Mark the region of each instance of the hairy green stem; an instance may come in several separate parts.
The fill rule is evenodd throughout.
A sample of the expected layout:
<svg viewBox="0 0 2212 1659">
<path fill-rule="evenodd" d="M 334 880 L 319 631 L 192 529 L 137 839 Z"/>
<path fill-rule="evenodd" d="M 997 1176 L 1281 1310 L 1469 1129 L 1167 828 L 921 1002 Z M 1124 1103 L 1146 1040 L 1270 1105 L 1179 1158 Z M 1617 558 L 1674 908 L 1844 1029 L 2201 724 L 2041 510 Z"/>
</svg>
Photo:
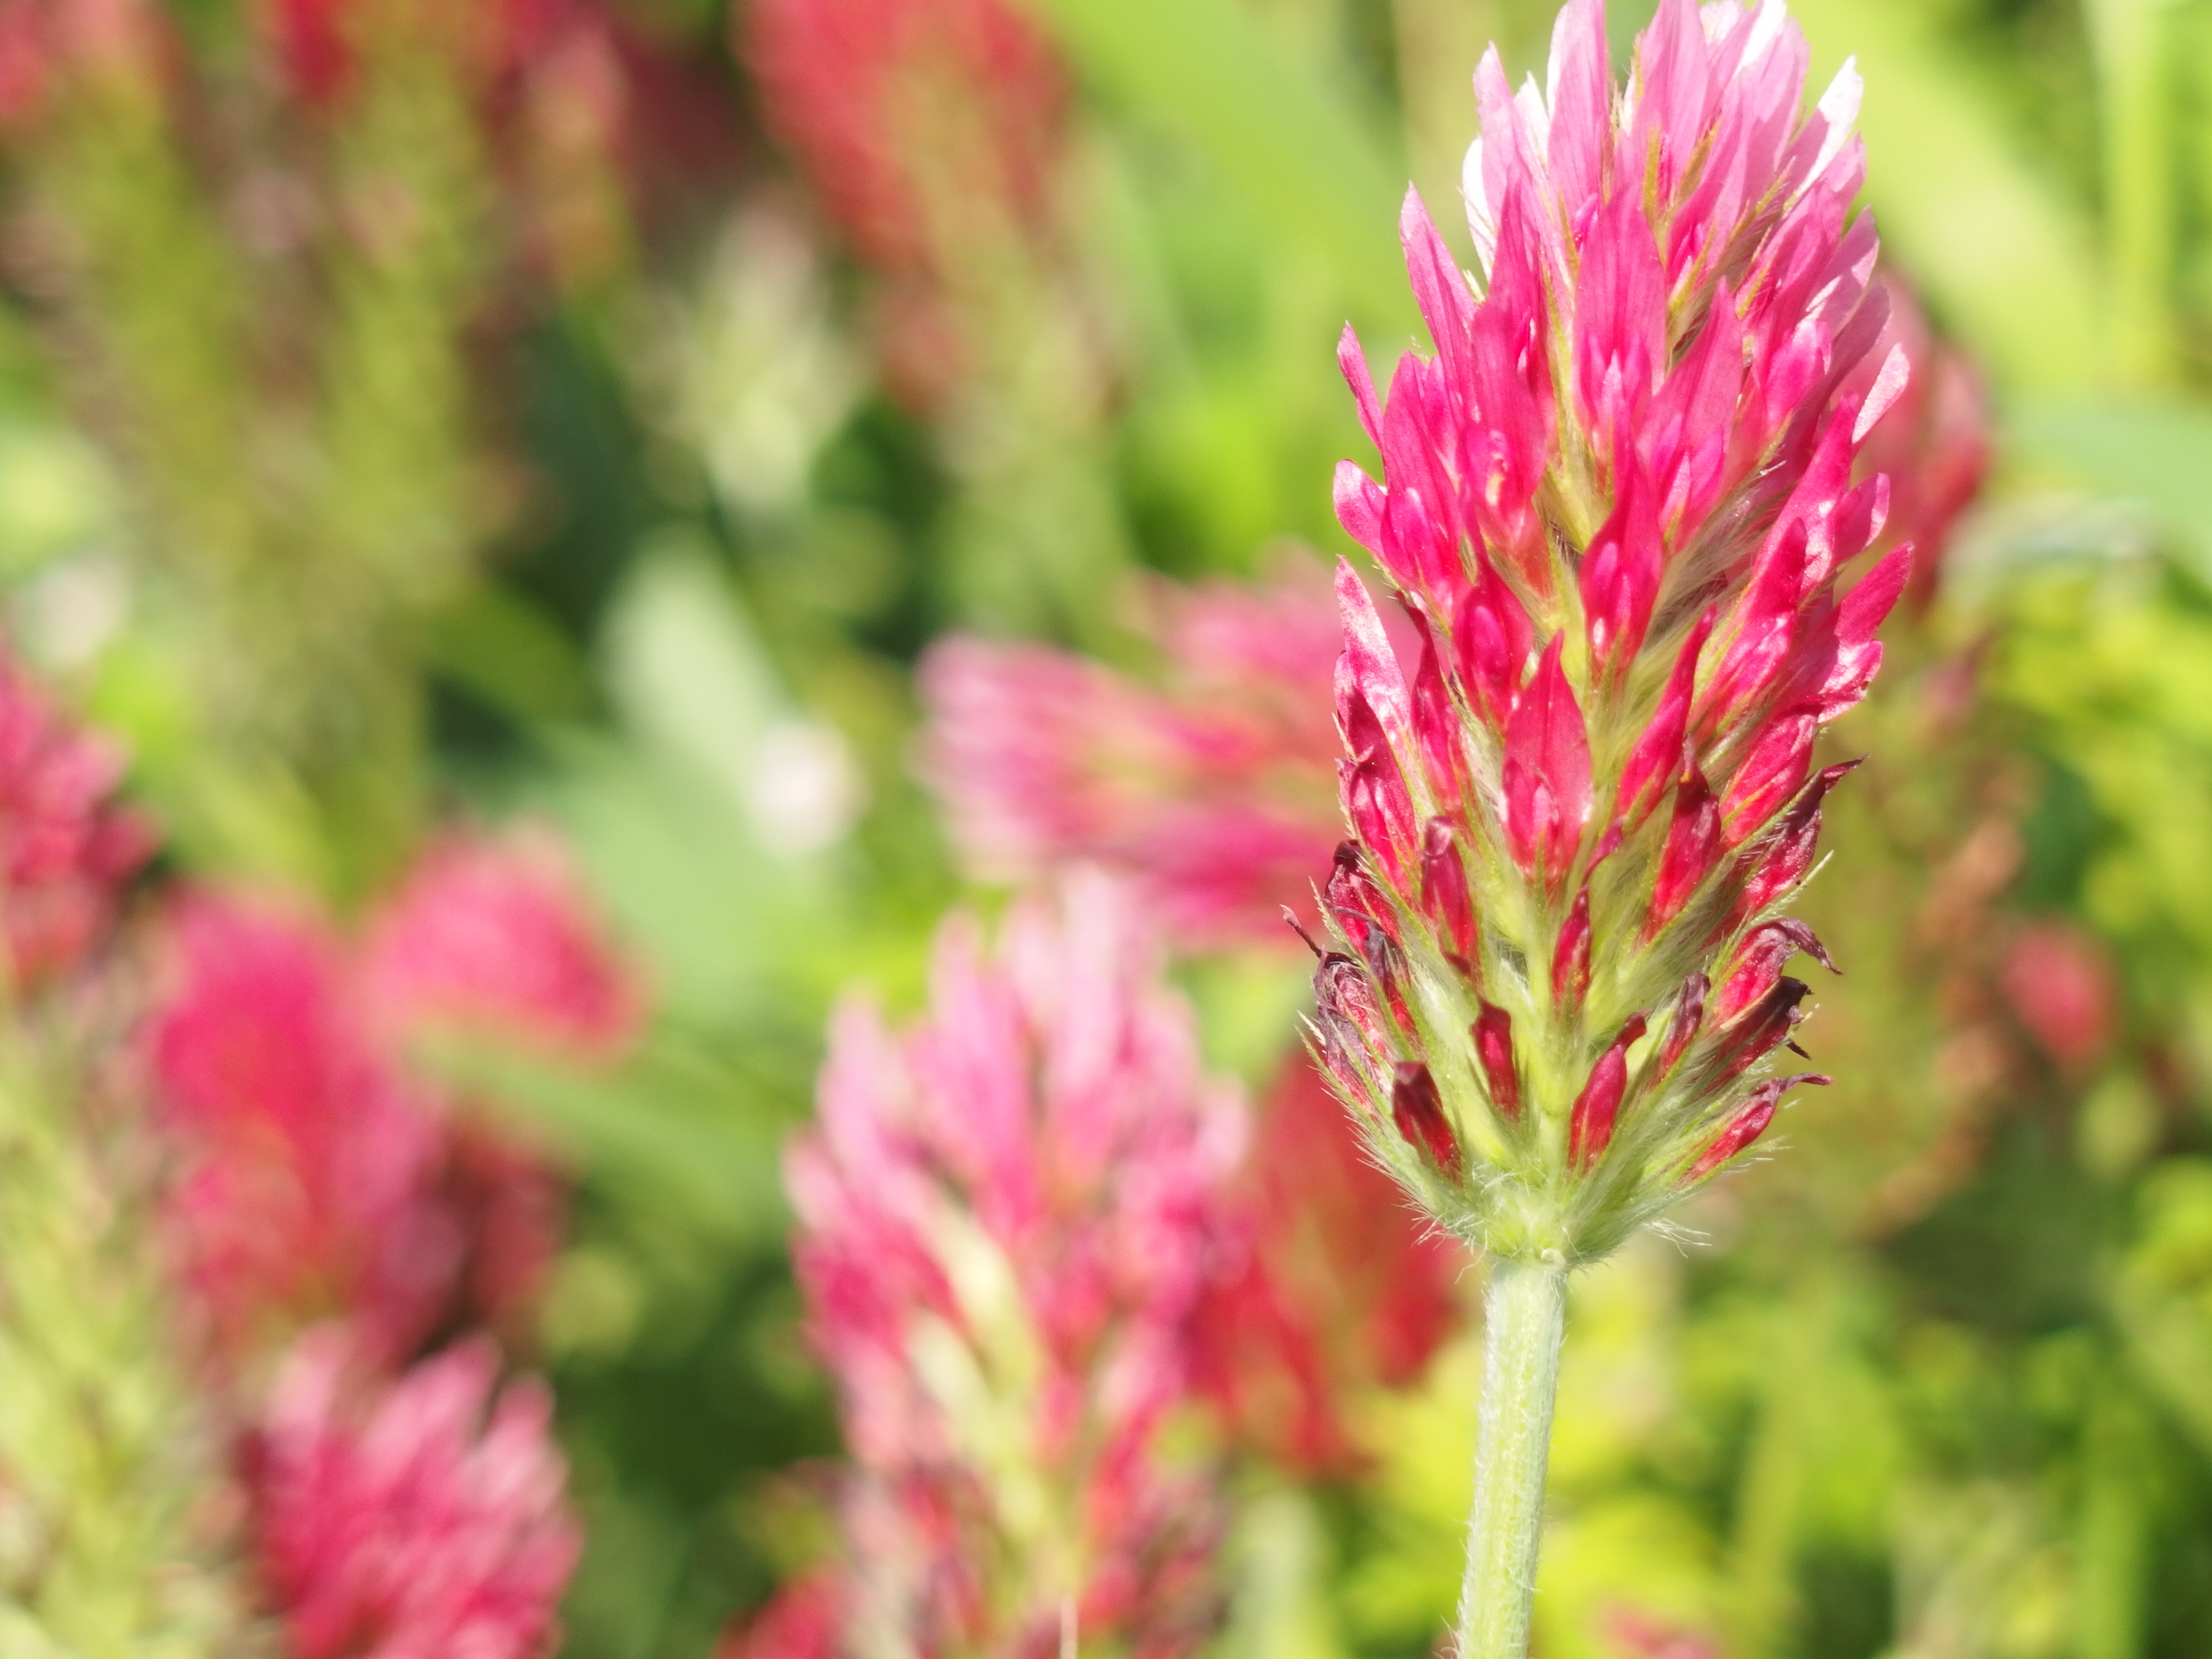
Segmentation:
<svg viewBox="0 0 2212 1659">
<path fill-rule="evenodd" d="M 1485 1363 L 1480 1408 L 1474 1492 L 1455 1644 L 1457 1659 L 1525 1659 L 1540 1535 L 1549 1442 L 1565 1323 L 1566 1266 L 1556 1261 L 1497 1258 L 1492 1263 L 1486 1296 Z"/>
</svg>

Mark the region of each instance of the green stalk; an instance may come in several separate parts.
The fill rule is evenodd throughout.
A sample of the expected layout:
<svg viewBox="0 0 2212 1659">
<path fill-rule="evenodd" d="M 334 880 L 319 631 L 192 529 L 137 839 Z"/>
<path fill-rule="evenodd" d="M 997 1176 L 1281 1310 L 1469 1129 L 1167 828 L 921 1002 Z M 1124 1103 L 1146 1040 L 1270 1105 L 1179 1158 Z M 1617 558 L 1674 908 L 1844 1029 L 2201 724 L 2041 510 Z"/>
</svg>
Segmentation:
<svg viewBox="0 0 2212 1659">
<path fill-rule="evenodd" d="M 2087 0 L 2086 9 L 2098 76 L 2102 128 L 2106 246 L 2109 251 L 2114 372 L 2124 385 L 2152 387 L 2170 377 L 2175 350 L 2172 291 L 2176 213 L 2171 125 L 2175 70 L 2165 0 Z"/>
<path fill-rule="evenodd" d="M 136 1113 L 87 1084 L 82 1061 L 115 1042 L 112 1030 L 32 1030 L 0 992 L 0 1653 L 98 1659 L 210 1659 L 250 1650 L 224 1540 L 210 1525 L 222 1484 L 216 1436 L 171 1344 L 174 1320 L 156 1269 L 150 1208 L 158 1168 Z"/>
<path fill-rule="evenodd" d="M 1486 1296 L 1485 1364 L 1480 1408 L 1474 1493 L 1456 1632 L 1456 1659 L 1525 1659 L 1540 1544 L 1549 1441 L 1565 1323 L 1565 1264 L 1556 1260 L 1498 1258 L 1492 1260 Z"/>
</svg>

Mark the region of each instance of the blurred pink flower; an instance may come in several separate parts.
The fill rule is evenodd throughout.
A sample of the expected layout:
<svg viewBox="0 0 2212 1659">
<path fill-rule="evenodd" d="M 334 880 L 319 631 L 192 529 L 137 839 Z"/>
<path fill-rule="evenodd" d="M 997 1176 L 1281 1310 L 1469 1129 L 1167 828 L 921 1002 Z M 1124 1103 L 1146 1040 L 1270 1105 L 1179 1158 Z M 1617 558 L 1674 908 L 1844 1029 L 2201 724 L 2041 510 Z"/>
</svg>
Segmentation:
<svg viewBox="0 0 2212 1659">
<path fill-rule="evenodd" d="M 1176 1654 L 1204 1632 L 1212 1613 L 1207 1568 L 1218 1518 L 1202 1484 L 1170 1468 L 1159 1437 L 1193 1385 L 1194 1323 L 1222 1249 L 1224 1184 L 1241 1151 L 1242 1113 L 1200 1079 L 1190 1012 L 1161 983 L 1138 902 L 1102 873 L 1082 869 L 1012 911 L 994 955 L 966 918 L 946 924 L 934 955 L 929 1016 L 902 1039 L 858 1004 L 838 1014 L 819 1092 L 819 1123 L 791 1152 L 787 1177 L 800 1223 L 795 1253 L 815 1341 L 837 1380 L 848 1445 L 861 1470 L 844 1510 L 850 1618 L 894 1631 L 919 1650 L 1053 1651 L 1068 1620 L 1083 1644 Z"/>
<path fill-rule="evenodd" d="M 0 128 L 27 127 L 46 112 L 53 95 L 71 84 L 105 91 L 138 90 L 161 86 L 173 70 L 177 43 L 172 21 L 153 0 L 0 0 Z"/>
<path fill-rule="evenodd" d="M 1173 937 L 1200 946 L 1254 940 L 1291 942 L 1280 911 L 1308 903 L 1341 833 L 1334 798 L 1335 734 L 1329 689 L 1341 634 L 1326 579 L 1317 568 L 1297 563 L 1264 589 L 1218 582 L 1188 591 L 1159 586 L 1164 684 L 1153 690 L 1083 658 L 1048 647 L 956 637 L 933 647 L 920 665 L 920 690 L 930 720 L 922 749 L 923 774 L 945 801 L 955 843 L 973 873 L 992 880 L 1028 879 L 1068 859 L 1092 860 L 1137 880 Z"/>
<path fill-rule="evenodd" d="M 1052 170 L 1065 144 L 1068 83 L 1055 52 L 1021 8 L 1005 0 L 757 0 L 745 14 L 745 56 L 754 71 L 769 125 L 796 154 L 830 212 L 868 262 L 891 276 L 938 275 L 943 228 L 933 221 L 951 204 L 931 198 L 953 185 L 977 206 L 1024 222 L 1043 212 Z M 927 176 L 931 166 L 953 168 L 951 180 Z"/>
<path fill-rule="evenodd" d="M 343 0 L 267 0 L 267 26 L 288 88 L 293 96 L 311 107 L 325 107 L 337 97 L 350 78 L 353 65 L 351 46 L 345 37 Z"/>
<path fill-rule="evenodd" d="M 988 878 L 1031 879 L 1070 860 L 1090 859 L 1126 873 L 1166 927 L 1186 944 L 1294 943 L 1281 911 L 1307 904 L 1339 842 L 1330 686 L 1341 634 L 1332 595 L 1319 568 L 1296 562 L 1263 589 L 1219 582 L 1193 590 L 1155 588 L 1168 683 L 1156 691 L 1073 654 L 1041 647 L 952 639 L 925 657 L 920 678 L 929 720 L 923 770 L 945 801 L 955 842 L 973 872 Z M 1356 1133 L 1302 1056 L 1285 1064 L 1236 1199 L 1249 1237 L 1212 1293 L 1201 1350 L 1206 1388 L 1243 1435 L 1302 1468 L 1343 1468 L 1354 1456 L 1337 1405 L 1343 1390 L 1370 1382 L 1402 1383 L 1418 1374 L 1454 1320 L 1460 1248 L 1435 1237 L 1358 1150 Z"/>
<path fill-rule="evenodd" d="M 1069 79 L 1051 46 L 1017 0 L 759 0 L 744 11 L 742 53 L 752 68 L 765 123 L 794 155 L 832 218 L 879 279 L 872 296 L 879 358 L 893 393 L 921 410 L 939 410 L 982 353 L 977 331 L 988 329 L 1008 271 L 1049 252 L 1051 190 L 1066 149 Z"/>
<path fill-rule="evenodd" d="M 1854 475 L 1863 482 L 1881 474 L 1888 478 L 1889 506 L 1878 551 L 1909 543 L 1915 550 L 1907 598 L 1924 605 L 1936 591 L 1952 528 L 1979 493 L 1990 465 L 1990 447 L 1986 394 L 1979 375 L 1966 356 L 1936 334 L 1909 286 L 1893 275 L 1883 275 L 1879 283 L 1890 308 L 1883 334 L 1844 385 L 1846 394 L 1863 398 L 1872 393 L 1877 374 L 1893 348 L 1903 350 L 1911 374 L 1893 406 L 1870 428 Z"/>
<path fill-rule="evenodd" d="M 2006 948 L 1997 975 L 1999 987 L 2026 1030 L 2063 1071 L 2081 1072 L 2094 1065 L 2110 1046 L 2118 1018 L 2118 993 L 2108 954 L 2095 939 L 2073 923 L 2052 918 L 2023 926 Z"/>
<path fill-rule="evenodd" d="M 403 1029 L 452 1025 L 556 1050 L 608 1054 L 633 1037 L 641 1011 L 635 975 L 615 957 L 559 842 L 549 835 L 525 833 L 500 839 L 449 835 L 433 844 L 370 922 L 363 950 L 363 971 L 372 1000 L 381 1013 Z"/>
<path fill-rule="evenodd" d="M 4 938 L 9 970 L 18 984 L 31 985 L 75 967 L 112 922 L 122 887 L 150 854 L 155 842 L 149 826 L 112 799 L 124 768 L 120 756 L 106 739 L 73 726 L 57 714 L 42 690 L 16 666 L 0 655 L 0 938 Z"/>
<path fill-rule="evenodd" d="M 1344 1399 L 1366 1387 L 1406 1385 L 1417 1378 L 1461 1317 L 1456 1283 L 1473 1258 L 1462 1244 L 1423 1223 L 1388 1176 L 1361 1154 L 1357 1132 L 1306 1054 L 1285 1060 L 1259 1121 L 1252 1158 L 1237 1186 L 1244 1244 L 1209 1296 L 1200 1335 L 1202 1388 L 1222 1407 L 1239 1435 L 1279 1461 L 1305 1471 L 1340 1473 L 1356 1467 L 1361 1455 L 1341 1415 Z"/>
<path fill-rule="evenodd" d="M 436 44 L 489 88 L 586 41 L 603 40 L 611 18 L 593 0 L 402 0 L 402 3 L 363 4 L 363 0 L 260 0 L 261 25 L 286 91 L 306 108 L 327 111 L 341 102 L 351 86 L 361 52 L 401 40 Z"/>
<path fill-rule="evenodd" d="M 179 906 L 172 921 L 173 986 L 151 1020 L 149 1043 L 163 1117 L 184 1154 L 170 1207 L 185 1265 L 225 1352 L 251 1352 L 312 1320 L 342 1315 L 392 1364 L 444 1328 L 503 1319 L 534 1296 L 557 1246 L 562 1214 L 561 1182 L 527 1145 L 407 1061 L 405 1040 L 432 1024 L 460 1023 L 487 1036 L 606 1060 L 634 1030 L 638 1000 L 555 855 L 534 842 L 443 842 L 367 927 L 368 945 L 356 955 L 323 921 L 234 896 L 198 894 Z"/>
<path fill-rule="evenodd" d="M 1615 1607 L 1604 1620 L 1604 1628 L 1613 1647 L 1629 1659 L 1724 1659 L 1724 1650 L 1711 1633 L 1696 1627 L 1662 1621 L 1641 1610 L 1626 1607 Z"/>
<path fill-rule="evenodd" d="M 342 943 L 321 923 L 232 899 L 198 895 L 178 907 L 170 927 L 177 983 L 152 1020 L 149 1045 L 163 1116 L 185 1154 L 171 1206 L 186 1267 L 227 1351 L 257 1346 L 270 1331 L 338 1312 L 357 1316 L 383 1352 L 397 1357 L 424 1337 L 446 1299 L 463 1249 L 451 1217 L 427 1200 L 440 1157 L 441 1128 L 434 1101 L 404 1080 L 362 1019 Z"/>
<path fill-rule="evenodd" d="M 840 1626 L 843 1593 L 835 1573 L 815 1572 L 787 1583 L 751 1618 L 732 1627 L 718 1646 L 714 1659 L 834 1659 L 840 1650 Z"/>
<path fill-rule="evenodd" d="M 550 1651 L 559 1634 L 556 1607 L 578 1557 L 581 1534 L 564 1507 L 565 1466 L 550 1436 L 550 1398 L 534 1380 L 512 1382 L 495 1397 L 499 1361 L 489 1342 L 471 1341 L 420 1364 L 388 1386 L 362 1382 L 353 1342 L 341 1328 L 322 1328 L 302 1337 L 287 1358 L 253 1435 L 249 1474 L 259 1574 L 293 1659 L 531 1659 Z"/>
<path fill-rule="evenodd" d="M 0 130 L 10 129 L 37 111 L 50 73 L 49 29 L 37 0 L 0 0 Z"/>
</svg>

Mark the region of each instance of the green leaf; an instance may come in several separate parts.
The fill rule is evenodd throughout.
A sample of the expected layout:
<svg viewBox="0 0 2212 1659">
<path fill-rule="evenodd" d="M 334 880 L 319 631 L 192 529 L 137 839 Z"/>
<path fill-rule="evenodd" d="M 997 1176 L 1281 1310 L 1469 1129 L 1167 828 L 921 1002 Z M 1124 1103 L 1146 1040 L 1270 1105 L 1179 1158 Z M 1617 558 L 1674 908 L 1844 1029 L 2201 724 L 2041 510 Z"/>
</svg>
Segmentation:
<svg viewBox="0 0 2212 1659">
<path fill-rule="evenodd" d="M 2115 1291 L 2116 1307 L 2135 1367 L 2203 1449 L 2212 1453 L 2212 1166 L 2199 1159 L 2169 1159 L 2145 1181 L 2140 1192 L 2143 1224 L 2141 1237 L 2118 1272 Z"/>
</svg>

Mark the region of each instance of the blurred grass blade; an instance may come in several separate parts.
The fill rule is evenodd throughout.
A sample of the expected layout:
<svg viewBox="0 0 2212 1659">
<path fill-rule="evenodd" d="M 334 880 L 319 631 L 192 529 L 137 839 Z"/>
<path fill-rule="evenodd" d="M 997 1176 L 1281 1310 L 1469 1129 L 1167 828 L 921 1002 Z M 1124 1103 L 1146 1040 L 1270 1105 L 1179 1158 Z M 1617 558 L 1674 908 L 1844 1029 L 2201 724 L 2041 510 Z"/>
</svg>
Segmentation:
<svg viewBox="0 0 2212 1659">
<path fill-rule="evenodd" d="M 747 810 L 751 750 L 780 712 L 783 696 L 757 635 L 706 547 L 676 533 L 644 548 L 616 600 L 605 627 L 605 672 L 617 707 L 634 730 L 726 791 L 741 814 Z"/>
<path fill-rule="evenodd" d="M 2172 380 L 2176 365 L 2172 288 L 2176 223 L 2171 113 L 2176 78 L 2167 29 L 2168 0 L 2089 0 L 2084 8 L 2094 49 L 2100 93 L 2106 247 L 2111 270 L 2112 351 L 2116 378 L 2130 386 L 2148 386 Z"/>
<path fill-rule="evenodd" d="M 2212 1261 L 2212 1163 L 2200 1158 L 2173 1158 L 2154 1170 L 2139 1188 L 2141 1235 L 2119 1267 L 2112 1297 L 2134 1368 L 2202 1451 L 2212 1455 L 2212 1280 L 2203 1264 Z"/>
</svg>

